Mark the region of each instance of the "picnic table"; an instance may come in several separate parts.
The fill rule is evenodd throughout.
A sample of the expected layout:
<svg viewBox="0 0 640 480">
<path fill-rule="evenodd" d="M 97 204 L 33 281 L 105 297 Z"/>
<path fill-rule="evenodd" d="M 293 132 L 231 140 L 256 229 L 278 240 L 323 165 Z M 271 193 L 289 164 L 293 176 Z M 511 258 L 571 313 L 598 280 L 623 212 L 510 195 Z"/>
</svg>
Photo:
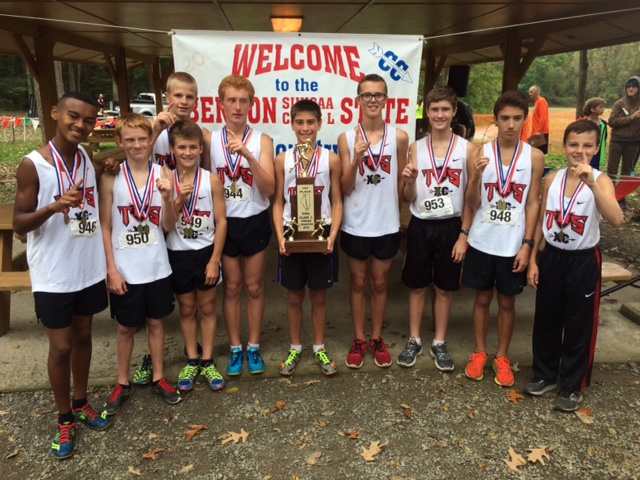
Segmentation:
<svg viewBox="0 0 640 480">
<path fill-rule="evenodd" d="M 29 272 L 21 271 L 14 271 L 14 265 L 21 263 L 20 261 L 14 262 L 13 253 L 13 224 L 14 204 L 0 205 L 0 273 L 0 315 L 0 336 L 9 331 L 11 304 L 11 291 L 30 289 L 31 287 Z"/>
</svg>

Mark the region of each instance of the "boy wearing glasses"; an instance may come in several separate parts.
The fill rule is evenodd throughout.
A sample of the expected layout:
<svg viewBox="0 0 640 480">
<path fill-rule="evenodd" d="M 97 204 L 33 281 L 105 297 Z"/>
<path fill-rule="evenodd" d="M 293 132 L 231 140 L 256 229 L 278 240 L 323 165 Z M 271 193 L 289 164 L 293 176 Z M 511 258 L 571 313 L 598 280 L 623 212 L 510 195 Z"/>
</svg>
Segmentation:
<svg viewBox="0 0 640 480">
<path fill-rule="evenodd" d="M 372 350 L 376 365 L 380 367 L 390 367 L 392 359 L 381 336 L 387 302 L 387 278 L 393 258 L 399 250 L 401 237 L 399 209 L 403 187 L 402 172 L 406 164 L 408 133 L 389 125 L 383 120 L 383 110 L 387 101 L 387 86 L 383 78 L 376 74 L 365 75 L 358 85 L 358 102 L 362 110 L 362 122 L 352 129 L 340 135 L 338 145 L 342 167 L 341 186 L 344 193 L 344 209 L 341 230 L 341 247 L 347 255 L 350 273 L 350 305 L 355 337 L 345 363 L 349 368 L 358 368 L 362 366 L 367 346 Z M 366 286 L 369 277 L 371 285 L 371 309 L 372 329 L 369 343 L 366 342 L 365 322 L 366 306 Z"/>
</svg>

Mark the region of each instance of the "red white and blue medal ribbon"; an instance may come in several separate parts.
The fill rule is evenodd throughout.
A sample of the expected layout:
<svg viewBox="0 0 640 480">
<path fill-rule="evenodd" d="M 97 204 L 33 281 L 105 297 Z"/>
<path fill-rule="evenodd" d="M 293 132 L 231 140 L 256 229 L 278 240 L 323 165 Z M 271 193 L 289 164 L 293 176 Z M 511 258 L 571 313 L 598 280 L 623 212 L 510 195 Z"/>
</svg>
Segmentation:
<svg viewBox="0 0 640 480">
<path fill-rule="evenodd" d="M 134 216 L 139 222 L 143 222 L 147 218 L 151 206 L 154 187 L 154 180 L 155 172 L 150 161 L 149 164 L 149 173 L 143 194 L 141 197 L 137 187 L 127 160 L 123 164 L 125 181 L 131 198 L 134 211 Z"/>
<path fill-rule="evenodd" d="M 78 174 L 82 163 L 83 176 L 82 195 L 82 201 L 78 208 L 83 209 L 84 205 L 86 186 L 85 182 L 87 175 L 87 158 L 81 154 L 80 149 L 77 150 L 74 157 L 74 163 L 72 168 L 72 172 L 70 172 L 61 154 L 51 139 L 48 144 L 52 158 L 60 196 L 61 197 L 68 191 L 72 189 L 79 179 Z M 65 189 L 65 180 L 69 187 Z M 69 209 L 65 209 L 65 213 L 68 213 Z"/>
<path fill-rule="evenodd" d="M 515 168 L 523 149 L 522 142 L 518 141 L 510 164 L 505 175 L 503 168 L 500 148 L 497 140 L 493 142 L 494 159 L 496 167 L 498 184 L 498 192 L 502 198 L 506 198 L 509 192 L 508 187 L 512 180 L 516 170 Z"/>
<path fill-rule="evenodd" d="M 566 170 L 564 175 L 561 180 L 559 204 L 560 208 L 559 217 L 559 224 L 562 226 L 566 226 L 568 219 L 572 212 L 580 192 L 584 188 L 585 184 L 581 180 L 573 194 L 570 198 L 568 202 L 565 202 L 566 196 L 565 197 L 567 179 L 568 175 L 568 170 Z"/>
<path fill-rule="evenodd" d="M 296 149 L 294 153 L 295 157 L 295 161 L 297 165 L 296 173 L 296 177 L 302 176 L 305 171 L 307 176 L 314 178 L 317 174 L 319 164 L 319 160 L 321 155 L 320 146 L 316 146 L 316 148 L 312 157 L 309 162 L 308 166 L 305 168 L 303 164 L 300 160 L 300 152 Z"/>
<path fill-rule="evenodd" d="M 383 133 L 380 151 L 378 155 L 374 155 L 364 128 L 361 123 L 357 124 L 363 139 L 367 144 L 367 153 L 370 159 L 373 166 L 373 171 L 376 172 L 380 165 L 381 161 L 383 157 L 384 148 L 387 142 L 388 130 L 386 122 L 383 125 Z"/>
<path fill-rule="evenodd" d="M 232 181 L 236 181 L 239 179 L 240 175 L 241 155 L 238 153 L 233 156 L 226 147 L 228 144 L 228 135 L 226 125 L 221 131 L 221 138 L 225 159 L 230 177 Z M 247 125 L 242 138 L 242 143 L 246 145 L 252 129 Z"/>
<path fill-rule="evenodd" d="M 197 199 L 201 181 L 200 168 L 197 168 L 195 174 L 193 186 L 194 185 L 193 193 L 189 196 L 182 206 L 181 211 L 183 219 L 186 224 L 190 224 L 193 218 L 196 209 Z M 178 170 L 174 170 L 174 180 L 177 194 L 180 195 L 180 179 Z"/>
<path fill-rule="evenodd" d="M 442 168 L 439 169 L 436 164 L 436 158 L 435 153 L 433 147 L 433 141 L 430 134 L 427 138 L 427 146 L 429 154 L 433 167 L 435 178 L 437 183 L 440 184 L 445 180 L 446 176 L 447 168 L 451 160 L 454 151 L 457 144 L 458 135 L 452 135 L 445 157 L 444 162 Z"/>
</svg>

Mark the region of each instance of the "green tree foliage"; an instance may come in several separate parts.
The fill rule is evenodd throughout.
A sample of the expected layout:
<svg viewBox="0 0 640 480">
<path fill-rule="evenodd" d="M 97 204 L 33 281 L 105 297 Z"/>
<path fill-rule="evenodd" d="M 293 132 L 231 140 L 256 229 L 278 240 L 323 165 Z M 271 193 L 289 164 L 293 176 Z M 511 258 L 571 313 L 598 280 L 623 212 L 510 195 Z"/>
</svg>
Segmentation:
<svg viewBox="0 0 640 480">
<path fill-rule="evenodd" d="M 0 108 L 6 110 L 28 110 L 28 97 L 26 73 L 24 64 L 21 58 L 13 56 L 0 56 Z"/>
<path fill-rule="evenodd" d="M 476 64 L 471 67 L 467 97 L 463 100 L 470 105 L 475 113 L 492 113 L 494 103 L 501 92 L 503 63 L 501 62 L 490 62 L 492 63 Z"/>
</svg>

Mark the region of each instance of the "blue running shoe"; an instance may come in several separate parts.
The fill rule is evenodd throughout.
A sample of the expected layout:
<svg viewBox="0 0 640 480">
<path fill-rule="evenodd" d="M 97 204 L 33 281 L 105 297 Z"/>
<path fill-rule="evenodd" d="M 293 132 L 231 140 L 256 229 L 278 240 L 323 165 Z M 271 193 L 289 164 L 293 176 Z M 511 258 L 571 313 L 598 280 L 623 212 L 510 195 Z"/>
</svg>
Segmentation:
<svg viewBox="0 0 640 480">
<path fill-rule="evenodd" d="M 249 370 L 250 374 L 259 374 L 264 372 L 264 362 L 261 356 L 260 357 L 259 349 L 254 347 L 250 347 L 247 352 L 247 358 Z"/>
<path fill-rule="evenodd" d="M 215 391 L 222 390 L 225 386 L 225 382 L 223 377 L 217 369 L 213 363 L 207 363 L 206 366 L 201 369 L 201 373 L 206 379 L 211 389 Z"/>
<path fill-rule="evenodd" d="M 191 391 L 195 383 L 195 379 L 200 372 L 200 366 L 192 362 L 188 362 L 184 368 L 181 371 L 179 375 L 178 386 L 178 390 L 183 391 Z"/>
<path fill-rule="evenodd" d="M 58 431 L 55 436 L 51 446 L 52 455 L 58 459 L 64 459 L 70 457 L 73 452 L 75 444 L 75 432 L 76 422 L 68 423 L 58 424 Z"/>
<path fill-rule="evenodd" d="M 241 348 L 236 347 L 231 349 L 231 357 L 229 363 L 227 367 L 227 375 L 232 376 L 237 376 L 242 373 L 243 367 L 244 356 Z"/>
<path fill-rule="evenodd" d="M 84 406 L 78 409 L 72 409 L 72 412 L 77 420 L 83 422 L 89 427 L 95 430 L 103 430 L 109 427 L 111 422 L 107 415 L 106 411 L 104 411 L 100 414 L 93 410 L 88 402 Z"/>
</svg>

